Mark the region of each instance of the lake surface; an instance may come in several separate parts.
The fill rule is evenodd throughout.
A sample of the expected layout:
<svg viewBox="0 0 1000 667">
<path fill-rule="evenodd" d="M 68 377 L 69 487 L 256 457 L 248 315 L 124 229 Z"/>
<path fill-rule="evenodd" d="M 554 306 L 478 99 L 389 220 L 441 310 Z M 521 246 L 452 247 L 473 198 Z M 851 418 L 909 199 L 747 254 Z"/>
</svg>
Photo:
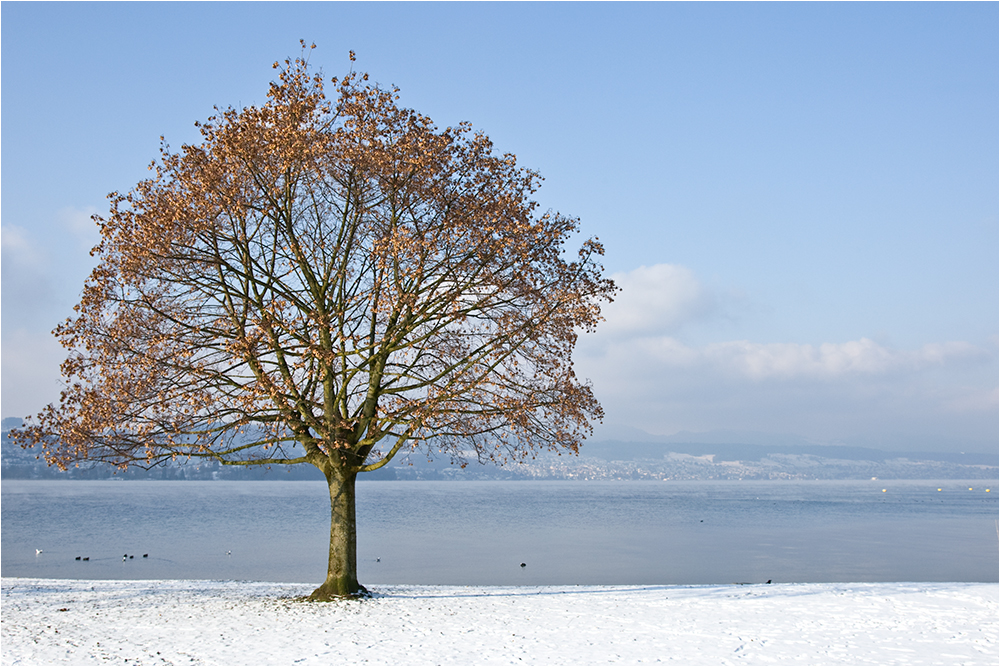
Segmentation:
<svg viewBox="0 0 1000 667">
<path fill-rule="evenodd" d="M 708 584 L 746 582 L 998 581 L 998 489 L 981 481 L 893 481 L 849 481 L 589 482 L 575 481 L 415 482 L 363 481 L 358 484 L 359 579 L 364 583 L 519 585 L 610 584 Z M 99 579 L 229 579 L 319 583 L 325 576 L 330 500 L 324 482 L 60 481 L 4 480 L 2 484 L 0 566 L 3 576 Z"/>
</svg>

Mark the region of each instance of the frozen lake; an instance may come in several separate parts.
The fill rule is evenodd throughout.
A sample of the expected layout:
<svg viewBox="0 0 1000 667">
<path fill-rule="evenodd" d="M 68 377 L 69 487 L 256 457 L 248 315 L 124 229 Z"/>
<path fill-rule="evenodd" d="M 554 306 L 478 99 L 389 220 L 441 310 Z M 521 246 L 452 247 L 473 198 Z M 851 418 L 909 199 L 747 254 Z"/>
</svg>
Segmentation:
<svg viewBox="0 0 1000 667">
<path fill-rule="evenodd" d="M 997 490 L 991 482 L 899 480 L 895 481 L 647 482 L 521 481 L 507 482 L 360 482 L 358 486 L 359 579 L 370 584 L 544 585 L 587 584 L 710 584 L 744 582 L 998 581 Z M 320 582 L 325 574 L 329 513 L 327 489 L 322 482 L 6 481 L 2 482 L 2 574 L 6 577 L 109 579 L 233 579 L 284 582 Z"/>
</svg>

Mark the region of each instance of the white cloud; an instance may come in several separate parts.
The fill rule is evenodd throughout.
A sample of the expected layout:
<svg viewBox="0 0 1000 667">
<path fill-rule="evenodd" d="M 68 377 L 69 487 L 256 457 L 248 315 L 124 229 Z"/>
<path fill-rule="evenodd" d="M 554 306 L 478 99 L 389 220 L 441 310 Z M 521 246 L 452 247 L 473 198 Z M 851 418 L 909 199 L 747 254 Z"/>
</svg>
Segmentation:
<svg viewBox="0 0 1000 667">
<path fill-rule="evenodd" d="M 627 273 L 619 273 L 611 276 L 622 291 L 616 296 L 615 301 L 602 309 L 605 320 L 599 327 L 600 335 L 613 337 L 675 332 L 685 324 L 708 317 L 717 311 L 718 307 L 715 295 L 698 281 L 690 270 L 682 266 L 666 264 L 658 264 L 650 267 L 642 266 Z"/>
<path fill-rule="evenodd" d="M 88 207 L 79 208 L 69 207 L 50 214 L 57 230 L 53 235 L 51 226 L 46 225 L 47 233 L 35 228 L 4 224 L 0 230 L 0 244 L 2 248 L 2 283 L 3 311 L 8 327 L 28 328 L 47 334 L 53 326 L 71 313 L 71 308 L 77 301 L 86 277 L 97 262 L 88 253 L 99 240 L 98 228 L 89 217 L 95 209 Z"/>
<path fill-rule="evenodd" d="M 61 209 L 57 212 L 57 218 L 61 226 L 69 232 L 78 242 L 80 248 L 88 251 L 100 241 L 99 228 L 92 218 L 98 209 L 88 206 L 83 208 L 69 207 Z"/>
<path fill-rule="evenodd" d="M 0 272 L 2 287 L 4 313 L 15 317 L 25 313 L 34 313 L 42 306 L 53 301 L 54 292 L 48 269 L 50 262 L 46 249 L 35 242 L 28 231 L 20 227 L 12 225 L 4 225 L 0 230 Z"/>
<path fill-rule="evenodd" d="M 61 388 L 59 366 L 66 357 L 66 351 L 52 335 L 45 333 L 37 333 L 21 329 L 3 332 L 2 407 L 0 411 L 3 417 L 23 417 L 36 414 L 47 404 L 58 401 Z"/>
<path fill-rule="evenodd" d="M 604 406 L 608 423 L 628 425 L 652 433 L 671 434 L 681 431 L 748 430 L 775 433 L 794 433 L 820 441 L 862 438 L 868 444 L 904 448 L 919 440 L 921 447 L 976 449 L 995 447 L 998 415 L 996 350 L 961 343 L 931 344 L 915 350 L 895 350 L 866 339 L 817 346 L 791 343 L 767 344 L 735 341 L 693 347 L 668 336 L 618 340 L 583 348 L 575 361 L 578 374 L 593 381 L 595 391 Z"/>
<path fill-rule="evenodd" d="M 2 416 L 23 416 L 36 413 L 47 404 L 58 400 L 61 387 L 58 367 L 66 353 L 50 333 L 53 327 L 70 315 L 93 259 L 87 253 L 98 235 L 94 224 L 89 219 L 90 209 L 67 208 L 52 214 L 60 231 L 55 235 L 45 234 L 37 229 L 5 224 L 0 229 L 0 247 L 2 251 L 2 316 Z"/>
<path fill-rule="evenodd" d="M 32 241 L 28 232 L 24 228 L 14 225 L 3 225 L 0 229 L 0 252 L 2 252 L 2 260 L 4 264 L 13 264 L 19 266 L 39 266 L 43 260 L 43 254 Z"/>
<path fill-rule="evenodd" d="M 718 297 L 700 283 L 686 267 L 657 265 L 614 276 L 623 289 L 620 299 L 605 310 L 607 321 L 581 339 L 575 358 L 578 375 L 592 381 L 605 410 L 608 422 L 668 435 L 679 431 L 748 430 L 776 433 L 795 433 L 821 441 L 845 439 L 869 444 L 905 448 L 919 442 L 919 447 L 992 448 L 998 435 L 997 341 L 980 346 L 961 341 L 927 344 L 915 349 L 896 349 L 867 338 L 818 344 L 732 340 L 695 345 L 680 338 L 688 325 L 725 316 Z"/>
<path fill-rule="evenodd" d="M 986 357 L 986 352 L 963 342 L 927 345 L 915 351 L 893 350 L 866 338 L 842 343 L 824 343 L 818 346 L 806 344 L 784 343 L 765 344 L 737 341 L 709 345 L 699 351 L 706 362 L 726 371 L 739 373 L 751 379 L 808 377 L 819 378 L 835 378 L 847 375 L 875 375 L 903 369 L 916 370 L 972 357 Z"/>
<path fill-rule="evenodd" d="M 866 338 L 842 343 L 825 343 L 818 346 L 792 343 L 753 343 L 749 341 L 734 341 L 710 344 L 699 347 L 689 346 L 670 336 L 634 337 L 632 339 L 587 345 L 581 358 L 613 367 L 630 368 L 634 372 L 641 368 L 649 369 L 642 375 L 696 369 L 730 377 L 740 377 L 750 381 L 808 379 L 832 381 L 843 377 L 876 376 L 897 372 L 913 372 L 967 362 L 980 363 L 993 357 L 989 351 L 964 342 L 954 342 L 926 345 L 916 350 L 893 350 Z"/>
</svg>

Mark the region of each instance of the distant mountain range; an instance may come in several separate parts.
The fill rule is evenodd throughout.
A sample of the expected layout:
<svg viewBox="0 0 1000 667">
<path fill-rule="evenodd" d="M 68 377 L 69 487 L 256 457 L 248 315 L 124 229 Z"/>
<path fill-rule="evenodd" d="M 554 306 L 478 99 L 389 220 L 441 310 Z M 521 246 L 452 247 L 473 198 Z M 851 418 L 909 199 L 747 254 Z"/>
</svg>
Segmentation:
<svg viewBox="0 0 1000 667">
<path fill-rule="evenodd" d="M 596 442 L 603 441 L 671 443 L 738 444 L 791 447 L 806 446 L 850 446 L 890 452 L 920 452 L 961 451 L 983 453 L 994 453 L 996 443 L 978 443 L 966 442 L 964 446 L 960 445 L 962 439 L 943 434 L 936 436 L 930 434 L 908 437 L 900 435 L 885 437 L 856 437 L 834 440 L 824 440 L 808 438 L 795 433 L 766 432 L 747 430 L 718 429 L 702 432 L 682 431 L 668 435 L 656 435 L 631 427 L 613 424 L 599 424 L 594 427 L 594 434 L 589 440 Z"/>
<path fill-rule="evenodd" d="M 427 461 L 425 454 L 398 458 L 377 472 L 363 475 L 361 479 L 657 479 L 661 480 L 712 479 L 996 479 L 1000 470 L 1000 453 L 891 451 L 856 446 L 815 444 L 797 436 L 770 436 L 735 432 L 681 433 L 670 436 L 655 436 L 633 428 L 601 428 L 592 440 L 585 441 L 578 456 L 543 453 L 529 462 L 502 467 L 471 462 L 465 469 L 444 460 Z M 0 455 L 0 473 L 4 478 L 105 479 L 111 477 L 165 479 L 247 479 L 320 480 L 322 475 L 310 466 L 273 466 L 269 469 L 223 466 L 211 461 L 164 465 L 149 471 L 138 469 L 115 473 L 105 466 L 82 467 L 61 474 L 35 459 L 35 452 L 18 448 L 8 440 L 6 431 L 21 424 L 20 420 L 4 419 Z M 761 444 L 762 439 L 774 441 Z"/>
<path fill-rule="evenodd" d="M 841 445 L 767 445 L 736 443 L 674 441 L 666 438 L 661 441 L 586 441 L 581 449 L 581 455 L 606 460 L 647 460 L 662 459 L 672 453 L 688 454 L 694 456 L 714 455 L 714 461 L 760 461 L 770 455 L 806 455 L 827 459 L 858 461 L 882 461 L 900 459 L 947 462 L 968 465 L 1000 466 L 1000 453 L 993 454 L 954 452 L 902 452 Z"/>
</svg>

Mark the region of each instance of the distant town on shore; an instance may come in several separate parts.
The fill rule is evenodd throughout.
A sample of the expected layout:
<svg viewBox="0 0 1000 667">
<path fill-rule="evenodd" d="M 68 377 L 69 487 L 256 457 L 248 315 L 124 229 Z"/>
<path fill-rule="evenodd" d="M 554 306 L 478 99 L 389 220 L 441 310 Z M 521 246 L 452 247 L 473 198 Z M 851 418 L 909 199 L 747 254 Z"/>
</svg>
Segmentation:
<svg viewBox="0 0 1000 667">
<path fill-rule="evenodd" d="M 746 480 L 997 479 L 1000 475 L 1000 456 L 980 453 L 936 452 L 899 452 L 860 447 L 798 444 L 769 445 L 729 443 L 656 441 L 653 435 L 643 442 L 602 439 L 584 442 L 579 455 L 543 453 L 528 461 L 504 465 L 480 464 L 472 457 L 464 468 L 446 457 L 429 460 L 421 451 L 398 457 L 381 469 L 358 477 L 362 480 L 688 480 Z M 20 425 L 21 419 L 3 419 L 0 455 L 0 476 L 4 479 L 54 479 L 98 480 L 113 479 L 188 480 L 323 480 L 320 472 L 311 466 L 225 466 L 210 460 L 177 461 L 146 470 L 135 466 L 123 471 L 105 465 L 91 464 L 63 471 L 47 466 L 33 449 L 23 449 L 11 443 L 7 431 Z"/>
</svg>

